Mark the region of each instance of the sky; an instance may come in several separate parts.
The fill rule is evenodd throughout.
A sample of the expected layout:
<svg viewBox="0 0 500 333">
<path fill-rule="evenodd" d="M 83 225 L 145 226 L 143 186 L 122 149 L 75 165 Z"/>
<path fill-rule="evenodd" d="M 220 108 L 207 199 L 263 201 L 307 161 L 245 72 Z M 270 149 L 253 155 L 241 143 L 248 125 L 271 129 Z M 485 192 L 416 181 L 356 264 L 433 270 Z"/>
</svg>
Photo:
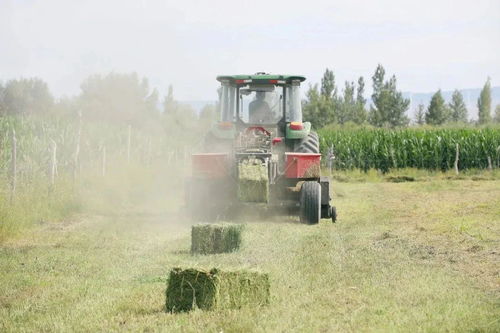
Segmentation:
<svg viewBox="0 0 500 333">
<path fill-rule="evenodd" d="M 214 78 L 220 74 L 249 74 L 261 71 L 284 74 L 303 74 L 312 83 L 318 83 L 326 67 L 333 69 L 338 84 L 342 87 L 345 81 L 364 76 L 369 94 L 373 72 L 380 62 L 388 74 L 397 76 L 399 89 L 403 91 L 424 92 L 481 87 L 489 76 L 493 86 L 500 85 L 500 0 L 449 1 L 439 0 L 375 0 L 371 1 L 345 0 L 271 1 L 267 0 L 233 1 L 85 0 L 0 0 L 0 81 L 22 77 L 39 77 L 45 80 L 56 97 L 79 94 L 81 81 L 94 73 L 135 72 L 144 77 L 164 95 L 171 83 L 177 100 L 215 100 L 218 83 Z"/>
</svg>

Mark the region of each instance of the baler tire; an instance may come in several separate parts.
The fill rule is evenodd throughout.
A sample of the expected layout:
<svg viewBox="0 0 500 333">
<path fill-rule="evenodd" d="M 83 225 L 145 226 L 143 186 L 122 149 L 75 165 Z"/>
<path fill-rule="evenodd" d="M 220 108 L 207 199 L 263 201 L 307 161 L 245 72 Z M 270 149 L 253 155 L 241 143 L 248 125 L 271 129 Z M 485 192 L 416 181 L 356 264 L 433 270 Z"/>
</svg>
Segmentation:
<svg viewBox="0 0 500 333">
<path fill-rule="evenodd" d="M 307 137 L 301 140 L 298 144 L 294 150 L 296 151 L 294 152 L 305 153 L 316 153 L 316 154 L 320 153 L 319 140 L 318 134 L 315 132 L 310 132 Z"/>
<path fill-rule="evenodd" d="M 337 217 L 337 213 L 336 208 L 337 207 L 333 206 L 331 208 L 331 215 L 332 223 L 336 223 Z"/>
<path fill-rule="evenodd" d="M 321 216 L 321 187 L 319 183 L 315 181 L 307 181 L 302 184 L 300 195 L 300 222 L 308 224 L 318 224 L 320 220 Z"/>
</svg>

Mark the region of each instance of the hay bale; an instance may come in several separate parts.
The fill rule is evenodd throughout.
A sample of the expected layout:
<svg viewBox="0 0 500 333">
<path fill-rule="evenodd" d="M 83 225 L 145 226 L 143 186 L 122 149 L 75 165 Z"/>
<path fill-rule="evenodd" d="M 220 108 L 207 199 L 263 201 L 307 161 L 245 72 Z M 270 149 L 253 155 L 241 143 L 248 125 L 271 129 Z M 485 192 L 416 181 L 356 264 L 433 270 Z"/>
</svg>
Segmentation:
<svg viewBox="0 0 500 333">
<path fill-rule="evenodd" d="M 188 269 L 172 268 L 167 284 L 166 297 L 166 310 L 170 312 L 178 312 L 187 311 L 197 308 L 204 310 L 225 309 L 236 309 L 246 306 L 259 306 L 268 304 L 270 295 L 270 285 L 268 275 L 263 273 L 246 271 L 222 271 L 217 269 L 213 269 L 209 271 L 205 270 L 192 268 Z"/>
<path fill-rule="evenodd" d="M 245 202 L 260 202 L 267 203 L 269 199 L 269 182 L 267 165 L 260 160 L 256 159 L 247 159 L 240 162 L 238 166 L 238 200 Z"/>
<path fill-rule="evenodd" d="M 220 224 L 199 224 L 192 226 L 191 237 L 191 253 L 210 254 L 232 252 L 238 249 L 241 245 L 243 225 L 239 224 L 222 223 Z"/>
</svg>

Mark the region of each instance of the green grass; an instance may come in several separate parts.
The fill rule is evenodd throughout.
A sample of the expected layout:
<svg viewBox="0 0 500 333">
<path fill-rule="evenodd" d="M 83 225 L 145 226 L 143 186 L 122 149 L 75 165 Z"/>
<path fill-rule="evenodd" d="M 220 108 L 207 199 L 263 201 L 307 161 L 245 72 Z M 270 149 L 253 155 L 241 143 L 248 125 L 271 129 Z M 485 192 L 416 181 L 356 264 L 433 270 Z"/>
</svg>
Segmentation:
<svg viewBox="0 0 500 333">
<path fill-rule="evenodd" d="M 6 190 L 0 193 L 0 244 L 5 241 L 13 237 L 21 236 L 26 230 L 49 221 L 61 221 L 80 211 L 81 209 L 81 204 L 77 196 L 73 190 L 71 181 L 67 179 L 61 179 L 55 184 L 55 188 L 49 191 L 48 182 L 38 179 L 26 184 L 22 184 L 18 187 L 13 199 L 10 198 L 10 191 Z M 9 186 L 0 181 L 0 188 L 9 189 Z"/>
<path fill-rule="evenodd" d="M 426 170 L 414 168 L 394 169 L 390 169 L 385 173 L 379 170 L 372 169 L 365 171 L 359 169 L 343 170 L 332 170 L 332 174 L 327 168 L 324 168 L 321 174 L 330 176 L 333 180 L 341 183 L 350 182 L 372 182 L 376 183 L 392 181 L 395 179 L 403 177 L 408 177 L 415 181 L 433 182 L 437 180 L 472 180 L 476 181 L 487 180 L 500 180 L 500 169 L 493 169 L 492 171 L 479 169 L 461 170 L 458 175 L 453 171 L 450 170 L 445 172 L 437 170 Z"/>
<path fill-rule="evenodd" d="M 500 180 L 454 180 L 439 176 L 432 180 L 400 183 L 385 182 L 383 176 L 375 181 L 334 182 L 334 194 L 340 220 L 336 225 L 324 220 L 317 226 L 300 225 L 294 218 L 277 219 L 273 222 L 248 222 L 240 252 L 206 256 L 191 256 L 190 251 L 190 225 L 179 216 L 174 202 L 181 197 L 172 190 L 153 203 L 165 203 L 166 210 L 147 210 L 147 198 L 129 207 L 118 206 L 115 210 L 43 225 L 22 237 L 6 241 L 0 249 L 0 331 L 167 331 L 202 332 L 295 331 L 300 332 L 361 331 L 492 332 L 500 330 L 500 314 L 498 264 L 498 243 L 500 232 Z M 253 269 L 269 273 L 271 297 L 269 306 L 244 308 L 237 310 L 194 311 L 178 314 L 165 313 L 165 284 L 171 269 L 178 266 Z"/>
</svg>

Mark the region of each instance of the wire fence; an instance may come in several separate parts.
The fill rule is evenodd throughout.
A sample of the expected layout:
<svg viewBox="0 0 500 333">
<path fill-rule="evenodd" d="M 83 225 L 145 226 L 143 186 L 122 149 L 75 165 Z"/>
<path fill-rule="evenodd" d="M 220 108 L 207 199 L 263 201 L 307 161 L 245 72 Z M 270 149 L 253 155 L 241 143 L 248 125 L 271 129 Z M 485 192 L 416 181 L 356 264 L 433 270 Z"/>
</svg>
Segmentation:
<svg viewBox="0 0 500 333">
<path fill-rule="evenodd" d="M 71 176 L 74 182 L 78 180 L 82 172 L 105 175 L 114 172 L 113 167 L 118 168 L 124 164 L 139 163 L 143 168 L 159 161 L 168 164 L 186 160 L 190 153 L 193 139 L 182 139 L 182 133 L 165 133 L 163 128 L 159 127 L 154 130 L 137 128 L 131 125 L 116 125 L 92 123 L 84 123 L 81 119 L 61 120 L 51 120 L 27 117 L 0 117 L 0 192 L 10 192 L 10 198 L 14 196 L 17 186 L 23 184 L 28 186 L 36 180 L 44 179 L 50 188 L 54 187 L 57 178 Z M 188 133 L 183 133 L 188 137 L 193 136 Z"/>
</svg>

